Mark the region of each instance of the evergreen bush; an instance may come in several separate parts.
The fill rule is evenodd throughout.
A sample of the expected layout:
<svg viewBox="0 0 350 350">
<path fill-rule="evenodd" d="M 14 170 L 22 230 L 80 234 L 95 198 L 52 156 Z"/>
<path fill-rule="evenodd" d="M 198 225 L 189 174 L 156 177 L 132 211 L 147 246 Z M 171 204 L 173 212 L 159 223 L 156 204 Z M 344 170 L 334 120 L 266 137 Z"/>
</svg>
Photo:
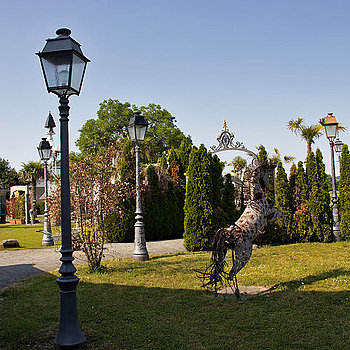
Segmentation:
<svg viewBox="0 0 350 350">
<path fill-rule="evenodd" d="M 344 144 L 342 149 L 341 158 L 341 171 L 339 183 L 339 195 L 340 215 L 341 219 L 340 226 L 340 238 L 344 240 L 345 239 L 350 239 L 350 157 L 348 145 Z"/>
<path fill-rule="evenodd" d="M 213 188 L 210 156 L 203 144 L 199 148 L 193 147 L 189 159 L 189 164 L 187 172 L 188 178 L 186 187 L 185 204 L 184 211 L 185 215 L 184 222 L 184 246 L 189 251 L 205 250 L 210 248 L 210 244 L 214 233 L 213 226 L 213 216 L 214 212 L 213 205 Z"/>
</svg>

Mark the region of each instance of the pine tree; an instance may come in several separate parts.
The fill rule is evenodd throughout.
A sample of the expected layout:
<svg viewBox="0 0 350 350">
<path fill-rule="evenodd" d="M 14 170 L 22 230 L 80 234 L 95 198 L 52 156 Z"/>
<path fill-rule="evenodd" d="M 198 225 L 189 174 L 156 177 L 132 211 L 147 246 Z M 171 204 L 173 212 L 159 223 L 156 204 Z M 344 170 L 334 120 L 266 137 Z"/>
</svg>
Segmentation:
<svg viewBox="0 0 350 350">
<path fill-rule="evenodd" d="M 307 236 L 309 228 L 311 224 L 310 215 L 308 209 L 307 201 L 308 197 L 307 186 L 307 180 L 305 171 L 303 166 L 303 162 L 299 160 L 298 164 L 296 178 L 295 186 L 293 192 L 295 207 L 295 211 L 294 218 L 296 225 L 296 235 L 295 239 L 298 241 L 307 241 Z"/>
<path fill-rule="evenodd" d="M 158 240 L 163 238 L 164 233 L 163 231 L 168 229 L 164 221 L 164 199 L 160 190 L 159 179 L 155 169 L 154 165 L 149 165 L 146 172 L 147 180 L 147 189 L 145 194 L 144 203 L 144 219 L 146 235 L 146 240 Z"/>
<path fill-rule="evenodd" d="M 260 161 L 266 164 L 267 164 L 268 160 L 267 152 L 264 146 L 262 145 L 260 145 L 258 149 L 259 150 L 258 157 Z"/>
<path fill-rule="evenodd" d="M 294 210 L 291 189 L 290 185 L 288 181 L 287 175 L 284 169 L 281 161 L 279 161 L 277 165 L 276 186 L 276 205 L 278 209 L 282 211 L 285 217 L 286 222 L 288 226 L 289 230 L 293 227 L 293 218 Z M 281 242 L 285 242 L 289 240 L 286 237 L 286 233 L 284 229 L 282 220 L 278 220 L 277 223 L 281 228 Z"/>
<path fill-rule="evenodd" d="M 184 211 L 185 215 L 184 224 L 184 246 L 189 251 L 195 251 L 209 249 L 213 233 L 213 208 L 212 203 L 213 197 L 210 159 L 207 151 L 203 144 L 198 149 L 194 147 L 191 151 L 187 173 L 188 173 L 188 179 L 186 187 L 185 204 Z"/>
<path fill-rule="evenodd" d="M 341 158 L 341 171 L 339 185 L 339 195 L 340 215 L 341 219 L 340 226 L 340 239 L 350 239 L 350 157 L 348 145 L 344 144 L 342 149 Z"/>
<path fill-rule="evenodd" d="M 331 240 L 331 222 L 330 199 L 327 182 L 326 181 L 325 166 L 323 162 L 323 157 L 321 152 L 318 148 L 316 151 L 316 158 L 311 151 L 308 157 L 309 164 L 307 169 L 308 185 L 310 192 L 308 203 L 309 210 L 311 217 L 312 226 L 309 231 L 309 241 L 330 242 Z"/>
<path fill-rule="evenodd" d="M 212 201 L 212 205 L 214 213 L 213 218 L 213 228 L 215 231 L 220 228 L 224 226 L 223 216 L 222 201 L 223 180 L 222 173 L 224 165 L 220 160 L 217 155 L 209 153 L 208 156 L 210 160 L 210 167 L 212 183 L 212 195 L 213 193 Z"/>
<path fill-rule="evenodd" d="M 269 161 L 267 152 L 264 146 L 260 144 L 258 156 L 259 160 L 269 166 L 269 185 L 265 193 L 266 197 L 272 206 L 275 206 L 275 164 Z M 261 244 L 280 243 L 281 233 L 280 235 L 281 230 L 280 225 L 275 221 L 269 223 L 265 229 L 264 234 L 259 236 L 256 243 Z"/>
<path fill-rule="evenodd" d="M 226 227 L 233 224 L 239 217 L 238 212 L 236 209 L 235 202 L 236 193 L 235 192 L 235 187 L 233 183 L 231 174 L 226 174 L 224 177 L 223 187 L 222 194 L 222 227 Z"/>
<path fill-rule="evenodd" d="M 299 237 L 297 231 L 297 226 L 295 218 L 295 213 L 297 209 L 296 199 L 295 190 L 296 192 L 297 178 L 297 168 L 295 164 L 296 163 L 293 163 L 290 169 L 289 180 L 289 184 L 291 196 L 291 204 L 293 209 L 292 212 L 292 217 L 291 222 L 289 228 L 289 234 L 293 242 L 297 242 Z"/>
</svg>

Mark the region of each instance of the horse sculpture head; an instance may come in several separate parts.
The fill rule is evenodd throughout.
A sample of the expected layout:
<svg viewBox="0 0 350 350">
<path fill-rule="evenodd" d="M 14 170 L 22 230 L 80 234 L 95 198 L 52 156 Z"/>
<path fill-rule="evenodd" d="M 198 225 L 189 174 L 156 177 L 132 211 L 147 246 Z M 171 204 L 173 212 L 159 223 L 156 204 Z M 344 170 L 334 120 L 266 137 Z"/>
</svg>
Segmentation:
<svg viewBox="0 0 350 350">
<path fill-rule="evenodd" d="M 262 196 L 264 192 L 268 189 L 269 183 L 269 171 L 270 165 L 260 161 L 254 160 L 247 168 L 244 174 L 243 181 L 243 189 L 245 205 L 250 201 L 257 199 L 257 196 Z"/>
</svg>

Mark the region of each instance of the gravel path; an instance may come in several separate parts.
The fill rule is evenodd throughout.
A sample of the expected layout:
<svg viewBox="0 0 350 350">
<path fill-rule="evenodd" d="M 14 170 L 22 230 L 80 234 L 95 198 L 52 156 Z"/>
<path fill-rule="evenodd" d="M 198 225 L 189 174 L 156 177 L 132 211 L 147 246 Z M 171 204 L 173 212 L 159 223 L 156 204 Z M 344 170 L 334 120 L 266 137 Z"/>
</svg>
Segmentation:
<svg viewBox="0 0 350 350">
<path fill-rule="evenodd" d="M 60 257 L 62 255 L 53 248 L 47 248 L 45 249 L 4 250 L 0 250 L 0 290 L 20 280 L 32 275 L 46 271 L 51 271 L 57 269 L 61 266 Z M 183 239 L 170 240 L 153 242 L 147 242 L 147 249 L 150 255 L 172 254 L 185 251 L 183 244 Z M 134 244 L 132 243 L 113 243 L 105 245 L 104 259 L 109 259 L 127 257 L 132 257 Z M 74 265 L 86 263 L 85 255 L 81 252 L 75 252 L 74 255 Z"/>
</svg>

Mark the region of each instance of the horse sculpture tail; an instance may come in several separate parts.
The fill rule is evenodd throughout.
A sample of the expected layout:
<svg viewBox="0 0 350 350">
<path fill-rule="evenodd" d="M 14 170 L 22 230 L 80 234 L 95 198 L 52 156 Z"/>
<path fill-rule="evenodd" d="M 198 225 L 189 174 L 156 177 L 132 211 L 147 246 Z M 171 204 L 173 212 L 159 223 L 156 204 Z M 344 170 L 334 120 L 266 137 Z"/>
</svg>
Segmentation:
<svg viewBox="0 0 350 350">
<path fill-rule="evenodd" d="M 224 228 L 220 228 L 215 234 L 213 240 L 211 260 L 211 264 L 206 268 L 204 272 L 197 271 L 198 277 L 202 279 L 202 287 L 214 287 L 216 293 L 218 284 L 222 284 L 225 279 L 226 282 L 229 278 L 229 273 L 225 272 L 225 268 L 227 265 L 225 258 L 229 244 L 228 243 L 230 239 L 230 232 Z"/>
</svg>

